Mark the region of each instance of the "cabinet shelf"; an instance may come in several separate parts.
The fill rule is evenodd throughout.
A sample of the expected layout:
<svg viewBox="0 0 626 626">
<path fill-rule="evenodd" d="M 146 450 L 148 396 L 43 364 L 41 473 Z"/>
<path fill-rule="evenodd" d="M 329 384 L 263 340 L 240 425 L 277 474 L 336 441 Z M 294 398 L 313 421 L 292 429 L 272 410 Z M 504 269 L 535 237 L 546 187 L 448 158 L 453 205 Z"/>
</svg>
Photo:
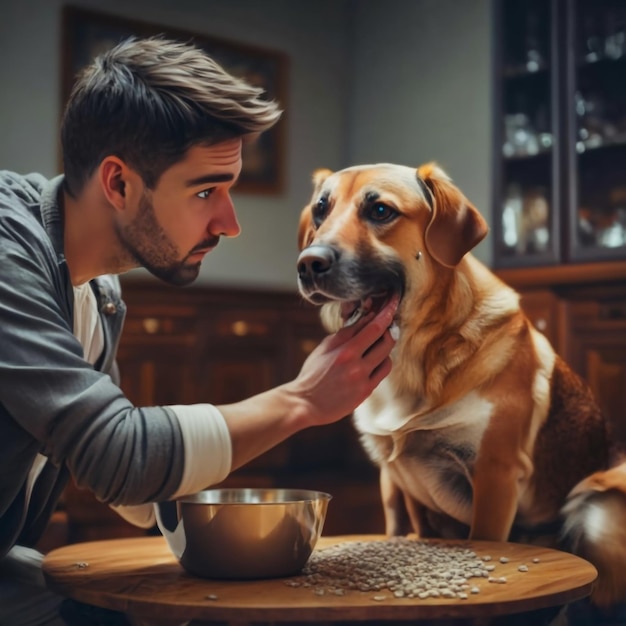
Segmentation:
<svg viewBox="0 0 626 626">
<path fill-rule="evenodd" d="M 500 269 L 496 271 L 497 275 L 507 283 L 521 289 L 536 288 L 558 285 L 570 285 L 595 284 L 607 282 L 614 283 L 626 283 L 626 262 L 600 262 L 596 263 L 582 263 L 541 267 Z"/>
<path fill-rule="evenodd" d="M 552 148 L 545 148 L 547 149 L 542 149 L 535 153 L 531 154 L 523 154 L 508 156 L 504 155 L 503 160 L 507 162 L 522 162 L 529 161 L 537 159 L 544 159 L 552 156 L 553 151 Z"/>
<path fill-rule="evenodd" d="M 534 70 L 530 70 L 523 66 L 509 66 L 504 68 L 502 74 L 503 78 L 508 80 L 525 79 L 547 77 L 550 71 L 550 66 L 546 65 Z"/>
<path fill-rule="evenodd" d="M 581 51 L 593 41 L 601 55 L 606 50 L 617 55 L 619 40 L 606 31 L 610 23 L 616 28 L 626 20 L 626 5 L 609 0 L 495 0 L 496 58 L 494 69 L 494 138 L 495 170 L 493 190 L 493 263 L 496 268 L 565 264 L 626 259 L 626 146 L 626 56 L 581 62 Z M 531 49 L 545 66 L 531 73 L 520 63 L 531 56 Z"/>
<path fill-rule="evenodd" d="M 577 63 L 577 69 L 581 71 L 589 70 L 593 71 L 597 71 L 619 69 L 620 64 L 626 66 L 626 54 L 618 58 L 602 58 L 595 61 L 579 60 Z"/>
<path fill-rule="evenodd" d="M 609 140 L 605 140 L 599 144 L 595 144 L 584 141 L 581 142 L 585 148 L 582 152 L 577 150 L 578 154 L 582 155 L 589 152 L 615 149 L 626 148 L 626 134 L 621 134 L 617 137 Z"/>
</svg>

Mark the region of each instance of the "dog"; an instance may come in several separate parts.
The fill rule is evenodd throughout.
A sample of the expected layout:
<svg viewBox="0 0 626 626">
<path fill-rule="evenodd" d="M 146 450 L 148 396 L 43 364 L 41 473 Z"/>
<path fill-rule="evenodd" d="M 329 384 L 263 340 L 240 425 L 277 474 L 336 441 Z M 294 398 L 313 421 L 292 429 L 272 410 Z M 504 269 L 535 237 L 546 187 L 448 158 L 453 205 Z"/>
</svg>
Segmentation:
<svg viewBox="0 0 626 626">
<path fill-rule="evenodd" d="M 400 332 L 393 350 L 391 372 L 352 416 L 366 453 L 380 470 L 380 488 L 387 536 L 415 533 L 419 537 L 469 538 L 476 540 L 532 542 L 567 549 L 590 560 L 600 572 L 592 600 L 601 607 L 626 599 L 626 577 L 620 572 L 626 565 L 626 457 L 612 446 L 608 425 L 586 384 L 570 369 L 520 309 L 519 294 L 503 282 L 470 252 L 489 232 L 485 219 L 435 162 L 417 168 L 385 163 L 351 167 L 335 172 L 325 169 L 314 172 L 312 201 L 302 210 L 299 226 L 298 288 L 303 298 L 321 307 L 321 319 L 330 333 L 383 306 L 394 293 L 401 297 L 394 321 Z"/>
</svg>

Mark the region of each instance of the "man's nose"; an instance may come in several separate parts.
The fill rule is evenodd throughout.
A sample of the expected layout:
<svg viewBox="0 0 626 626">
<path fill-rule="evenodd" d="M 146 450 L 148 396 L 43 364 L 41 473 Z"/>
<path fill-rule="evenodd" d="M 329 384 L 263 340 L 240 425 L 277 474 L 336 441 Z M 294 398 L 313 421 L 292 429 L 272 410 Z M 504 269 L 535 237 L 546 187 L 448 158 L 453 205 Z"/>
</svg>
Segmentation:
<svg viewBox="0 0 626 626">
<path fill-rule="evenodd" d="M 239 235 L 241 230 L 236 214 L 232 198 L 228 195 L 224 197 L 219 206 L 216 215 L 209 225 L 209 229 L 215 234 L 228 237 L 235 237 Z"/>
</svg>

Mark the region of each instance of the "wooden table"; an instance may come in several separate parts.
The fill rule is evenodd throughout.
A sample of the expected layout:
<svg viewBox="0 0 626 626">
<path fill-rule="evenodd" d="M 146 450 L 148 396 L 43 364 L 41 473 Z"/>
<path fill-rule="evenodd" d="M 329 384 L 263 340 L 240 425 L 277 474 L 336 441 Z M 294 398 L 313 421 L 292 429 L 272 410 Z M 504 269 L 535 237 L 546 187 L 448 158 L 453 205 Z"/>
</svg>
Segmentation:
<svg viewBox="0 0 626 626">
<path fill-rule="evenodd" d="M 589 595 L 597 573 L 591 564 L 571 554 L 539 547 L 508 543 L 472 542 L 444 542 L 471 547 L 479 557 L 491 555 L 496 566 L 494 577 L 506 576 L 507 584 L 495 584 L 479 578 L 480 593 L 469 594 L 467 599 L 430 598 L 425 600 L 393 597 L 388 591 L 384 600 L 372 599 L 376 592 L 349 591 L 343 596 L 327 594 L 317 595 L 309 588 L 287 586 L 285 579 L 246 581 L 222 581 L 197 578 L 185 572 L 172 555 L 163 537 L 143 537 L 76 544 L 53 550 L 44 558 L 43 569 L 49 587 L 57 592 L 82 602 L 127 613 L 133 624 L 180 624 L 192 620 L 224 620 L 232 623 L 269 621 L 274 622 L 296 621 L 305 622 L 383 620 L 434 620 L 454 618 L 486 618 L 564 605 Z M 384 540 L 383 535 L 324 537 L 318 542 L 317 550 L 342 542 Z M 522 563 L 528 566 L 527 573 L 517 570 Z M 508 563 L 499 563 L 499 557 L 508 557 Z"/>
</svg>

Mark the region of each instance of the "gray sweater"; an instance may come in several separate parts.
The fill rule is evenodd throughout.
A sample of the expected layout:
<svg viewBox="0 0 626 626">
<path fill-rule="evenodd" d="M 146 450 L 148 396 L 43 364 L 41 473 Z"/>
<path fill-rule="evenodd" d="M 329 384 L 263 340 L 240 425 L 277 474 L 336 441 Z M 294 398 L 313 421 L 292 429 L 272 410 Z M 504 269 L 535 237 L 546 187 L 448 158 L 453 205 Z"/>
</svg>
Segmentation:
<svg viewBox="0 0 626 626">
<path fill-rule="evenodd" d="M 49 181 L 37 174 L 23 176 L 0 170 L 0 558 L 13 544 L 32 545 L 40 536 L 70 475 L 78 485 L 89 489 L 103 502 L 128 505 L 166 499 L 175 493 L 183 473 L 183 441 L 177 419 L 171 410 L 163 407 L 135 408 L 117 386 L 116 352 L 125 313 L 117 277 L 104 275 L 90 282 L 98 300 L 106 348 L 94 367 L 84 360 L 82 346 L 73 334 L 73 290 L 63 251 L 63 218 L 60 203 L 63 176 Z M 28 508 L 25 485 L 31 467 L 38 452 L 49 458 L 34 486 Z"/>
</svg>

